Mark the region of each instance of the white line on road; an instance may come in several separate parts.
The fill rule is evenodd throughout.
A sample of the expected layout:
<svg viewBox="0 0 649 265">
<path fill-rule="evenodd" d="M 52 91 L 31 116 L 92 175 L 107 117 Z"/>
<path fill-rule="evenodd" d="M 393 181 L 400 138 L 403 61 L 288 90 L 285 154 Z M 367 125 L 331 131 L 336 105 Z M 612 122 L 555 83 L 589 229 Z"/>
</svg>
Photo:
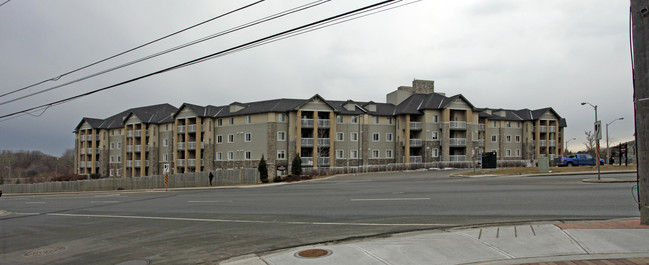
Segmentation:
<svg viewBox="0 0 649 265">
<path fill-rule="evenodd" d="M 90 201 L 90 203 L 117 203 L 120 201 Z"/>
<path fill-rule="evenodd" d="M 430 200 L 430 198 L 375 198 L 373 199 L 350 199 L 350 201 L 406 201 L 425 200 Z"/>
<path fill-rule="evenodd" d="M 72 217 L 83 217 L 106 218 L 110 218 L 156 220 L 181 221 L 210 222 L 219 222 L 242 223 L 273 224 L 311 225 L 322 225 L 345 226 L 455 226 L 455 224 L 416 223 L 399 223 L 395 224 L 385 223 L 346 223 L 324 222 L 312 222 L 290 221 L 272 221 L 250 220 L 222 219 L 187 218 L 173 217 L 138 216 L 103 215 L 74 214 L 49 213 L 45 215 L 51 216 Z"/>
<path fill-rule="evenodd" d="M 189 203 L 232 203 L 232 201 L 222 201 L 216 200 L 218 201 L 186 201 Z"/>
<path fill-rule="evenodd" d="M 43 204 L 46 202 L 26 202 L 26 204 Z"/>
</svg>

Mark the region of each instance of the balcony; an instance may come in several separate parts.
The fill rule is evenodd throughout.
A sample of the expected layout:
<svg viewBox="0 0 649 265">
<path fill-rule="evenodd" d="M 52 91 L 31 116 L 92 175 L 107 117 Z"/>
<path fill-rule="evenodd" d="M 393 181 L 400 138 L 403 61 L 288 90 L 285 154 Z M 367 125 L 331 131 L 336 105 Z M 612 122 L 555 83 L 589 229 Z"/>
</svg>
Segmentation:
<svg viewBox="0 0 649 265">
<path fill-rule="evenodd" d="M 410 130 L 422 130 L 422 123 L 420 122 L 410 122 Z"/>
<path fill-rule="evenodd" d="M 188 167 L 196 167 L 196 159 L 188 159 L 187 161 Z"/>
<path fill-rule="evenodd" d="M 86 154 L 87 153 L 88 154 L 92 154 L 93 148 L 87 148 Z"/>
<path fill-rule="evenodd" d="M 547 147 L 547 141 L 545 140 L 540 140 L 540 147 Z"/>
<path fill-rule="evenodd" d="M 449 141 L 449 145 L 452 146 L 466 146 L 466 138 L 450 138 Z"/>
<path fill-rule="evenodd" d="M 304 128 L 313 128 L 314 126 L 314 120 L 312 119 L 303 118 L 301 121 L 301 126 Z"/>
<path fill-rule="evenodd" d="M 466 161 L 466 155 L 450 155 L 449 157 L 449 161 L 454 162 L 462 162 Z"/>
<path fill-rule="evenodd" d="M 423 161 L 423 157 L 421 156 L 410 156 L 409 161 L 409 163 L 422 163 Z"/>
<path fill-rule="evenodd" d="M 313 157 L 301 157 L 302 162 L 302 166 L 313 166 L 313 161 L 314 161 Z"/>
<path fill-rule="evenodd" d="M 133 167 L 133 161 L 129 160 L 127 161 L 126 162 L 126 166 L 130 168 L 131 167 Z"/>
<path fill-rule="evenodd" d="M 478 126 L 478 130 L 481 131 L 485 131 L 485 124 L 479 124 Z"/>
<path fill-rule="evenodd" d="M 556 140 L 550 140 L 549 142 L 548 140 L 548 145 L 551 147 L 556 147 Z"/>
<path fill-rule="evenodd" d="M 190 150 L 196 150 L 197 145 L 196 142 L 188 142 L 187 145 L 187 149 Z"/>
<path fill-rule="evenodd" d="M 540 132 L 542 133 L 546 133 L 547 131 L 547 126 L 540 126 Z"/>
<path fill-rule="evenodd" d="M 190 124 L 192 125 L 188 125 L 187 128 L 187 132 L 190 133 L 195 133 L 196 131 L 196 126 L 197 128 L 196 124 Z"/>
<path fill-rule="evenodd" d="M 557 131 L 557 127 L 555 126 L 549 126 L 548 128 L 550 133 L 555 133 Z"/>
<path fill-rule="evenodd" d="M 136 168 L 140 168 L 141 166 L 141 160 L 135 160 L 134 162 L 136 163 L 134 163 Z"/>
<path fill-rule="evenodd" d="M 178 125 L 178 134 L 186 133 L 185 132 L 185 127 L 184 125 L 180 125 L 179 127 Z"/>
<path fill-rule="evenodd" d="M 410 139 L 410 147 L 419 147 L 423 146 L 423 142 L 422 139 Z"/>
<path fill-rule="evenodd" d="M 85 148 L 81 148 L 80 150 L 80 154 L 82 154 L 82 155 L 86 153 L 86 149 Z"/>
<path fill-rule="evenodd" d="M 319 139 L 318 140 L 318 147 L 329 147 L 330 145 L 330 139 L 328 138 L 321 138 Z"/>
<path fill-rule="evenodd" d="M 177 146 L 177 149 L 180 150 L 185 150 L 185 146 L 186 146 L 185 142 L 179 142 Z"/>
<path fill-rule="evenodd" d="M 328 157 L 321 157 L 319 158 L 318 159 L 318 166 L 326 166 L 330 165 L 330 158 Z"/>
<path fill-rule="evenodd" d="M 467 127 L 467 122 L 463 121 L 452 121 L 448 123 L 450 124 L 449 125 L 450 129 L 466 129 Z"/>
<path fill-rule="evenodd" d="M 183 159 L 178 159 L 177 162 L 177 167 L 184 167 L 185 165 L 185 160 Z"/>
<path fill-rule="evenodd" d="M 328 119 L 318 119 L 318 127 L 321 128 L 329 128 L 330 126 L 330 120 Z"/>
<path fill-rule="evenodd" d="M 128 130 L 126 134 L 127 134 L 127 138 L 132 138 L 133 136 L 133 131 Z"/>
<path fill-rule="evenodd" d="M 141 130 L 135 130 L 135 137 L 141 137 Z"/>
<path fill-rule="evenodd" d="M 133 152 L 133 145 L 128 145 L 127 148 L 127 152 Z"/>
<path fill-rule="evenodd" d="M 314 145 L 314 139 L 312 138 L 302 138 L 301 141 L 301 146 L 304 147 L 313 147 Z"/>
</svg>

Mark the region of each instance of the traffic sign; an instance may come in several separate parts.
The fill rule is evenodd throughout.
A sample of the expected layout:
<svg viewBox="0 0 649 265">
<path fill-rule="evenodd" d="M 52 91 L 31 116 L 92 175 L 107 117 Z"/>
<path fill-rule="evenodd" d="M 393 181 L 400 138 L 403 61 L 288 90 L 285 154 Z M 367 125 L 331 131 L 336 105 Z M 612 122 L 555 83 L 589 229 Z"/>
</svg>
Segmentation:
<svg viewBox="0 0 649 265">
<path fill-rule="evenodd" d="M 168 164 L 164 164 L 163 167 L 163 173 L 169 173 L 170 171 L 170 165 Z"/>
<path fill-rule="evenodd" d="M 168 185 L 169 179 L 168 174 L 165 174 L 165 185 Z"/>
</svg>

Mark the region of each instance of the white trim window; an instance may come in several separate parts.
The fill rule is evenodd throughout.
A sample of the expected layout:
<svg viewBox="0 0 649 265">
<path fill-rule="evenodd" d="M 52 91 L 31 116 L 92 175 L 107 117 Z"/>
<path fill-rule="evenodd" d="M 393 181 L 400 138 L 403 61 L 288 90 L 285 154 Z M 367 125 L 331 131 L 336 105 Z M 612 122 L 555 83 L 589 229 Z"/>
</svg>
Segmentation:
<svg viewBox="0 0 649 265">
<path fill-rule="evenodd" d="M 393 142 L 393 134 L 391 133 L 386 133 L 386 142 Z"/>
<path fill-rule="evenodd" d="M 350 158 L 355 159 L 359 158 L 358 157 L 358 151 L 359 150 L 354 149 L 350 150 Z"/>
<path fill-rule="evenodd" d="M 228 137 L 228 143 L 233 143 L 234 141 L 234 136 L 233 134 L 229 134 Z"/>
<path fill-rule="evenodd" d="M 351 123 L 353 124 L 357 124 L 358 122 L 358 116 L 351 116 Z"/>
<path fill-rule="evenodd" d="M 223 142 L 223 135 L 217 135 L 217 144 L 222 144 Z"/>
<path fill-rule="evenodd" d="M 432 140 L 439 140 L 439 132 L 435 131 L 433 131 L 432 134 Z"/>
<path fill-rule="evenodd" d="M 252 116 L 249 115 L 245 116 L 245 122 L 246 124 L 250 124 L 251 122 L 251 117 Z"/>
<path fill-rule="evenodd" d="M 380 150 L 372 150 L 372 158 L 380 158 Z"/>
<path fill-rule="evenodd" d="M 250 133 L 245 133 L 245 142 L 250 142 L 252 141 L 251 137 L 252 139 L 252 134 Z"/>
<path fill-rule="evenodd" d="M 374 124 L 379 124 L 380 123 L 379 118 L 380 117 L 374 117 Z"/>
<path fill-rule="evenodd" d="M 342 159 L 346 158 L 344 156 L 344 150 L 340 149 L 339 149 L 337 150 L 336 151 L 336 158 L 338 159 Z"/>
<path fill-rule="evenodd" d="M 439 150 L 438 148 L 434 148 L 432 149 L 431 150 L 431 156 L 434 157 L 439 157 Z"/>
<path fill-rule="evenodd" d="M 434 123 L 438 123 L 439 121 L 438 115 L 433 115 L 432 118 L 432 122 Z"/>
<path fill-rule="evenodd" d="M 342 115 L 337 115 L 336 118 L 337 118 L 337 122 L 338 124 L 342 124 L 344 123 L 344 119 Z"/>
<path fill-rule="evenodd" d="M 168 162 L 168 154 L 163 154 L 163 162 Z"/>
<path fill-rule="evenodd" d="M 507 135 L 506 138 L 506 142 L 511 142 L 511 140 L 512 140 L 510 135 Z"/>
<path fill-rule="evenodd" d="M 170 139 L 166 138 L 164 139 L 163 140 L 163 147 L 167 147 L 169 142 L 169 140 Z"/>
<path fill-rule="evenodd" d="M 393 150 L 389 149 L 387 149 L 385 155 L 386 158 L 393 158 Z"/>
<path fill-rule="evenodd" d="M 491 142 L 497 142 L 497 136 L 496 135 L 492 135 L 491 138 Z"/>
<path fill-rule="evenodd" d="M 277 140 L 280 141 L 286 141 L 286 132 L 284 131 L 278 131 L 277 134 Z"/>
<path fill-rule="evenodd" d="M 216 155 L 216 160 L 218 161 L 222 161 L 223 159 L 223 157 L 222 152 L 217 152 Z"/>
<path fill-rule="evenodd" d="M 519 157 L 521 156 L 521 151 L 522 150 L 518 149 L 516 151 L 516 156 Z"/>
<path fill-rule="evenodd" d="M 277 153 L 277 159 L 280 160 L 286 160 L 286 154 L 285 150 L 278 150 Z"/>
<path fill-rule="evenodd" d="M 281 122 L 285 122 L 286 120 L 286 115 L 283 113 L 279 113 L 278 116 L 278 121 Z"/>
<path fill-rule="evenodd" d="M 336 135 L 336 141 L 344 141 L 344 133 L 342 132 L 337 132 Z"/>
<path fill-rule="evenodd" d="M 245 160 L 251 160 L 252 158 L 252 153 L 249 151 L 245 151 Z"/>
<path fill-rule="evenodd" d="M 358 142 L 358 132 L 351 132 L 350 135 L 350 141 L 356 142 L 357 140 Z"/>
<path fill-rule="evenodd" d="M 506 155 L 504 156 L 508 157 L 511 157 L 512 155 L 511 149 L 507 149 L 506 151 Z"/>
<path fill-rule="evenodd" d="M 234 153 L 233 151 L 229 151 L 227 154 L 228 158 L 228 160 L 234 160 Z"/>
<path fill-rule="evenodd" d="M 380 133 L 373 133 L 372 138 L 373 141 L 376 142 L 380 141 Z"/>
<path fill-rule="evenodd" d="M 520 135 L 516 135 L 515 137 L 515 141 L 518 143 L 522 142 L 521 141 L 521 136 Z"/>
</svg>

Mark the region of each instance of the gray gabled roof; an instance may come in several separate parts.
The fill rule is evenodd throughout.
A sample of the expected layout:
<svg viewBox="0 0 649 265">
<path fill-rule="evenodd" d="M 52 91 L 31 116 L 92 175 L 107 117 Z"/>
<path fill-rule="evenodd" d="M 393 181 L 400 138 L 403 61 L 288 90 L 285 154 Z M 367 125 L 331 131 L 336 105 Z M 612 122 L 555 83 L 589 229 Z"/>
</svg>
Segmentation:
<svg viewBox="0 0 649 265">
<path fill-rule="evenodd" d="M 487 109 L 489 108 L 476 109 L 479 113 L 479 118 L 486 118 L 492 120 L 515 121 L 532 121 L 540 119 L 543 115 L 549 111 L 559 119 L 559 127 L 567 127 L 566 119 L 562 118 L 556 111 L 549 107 L 535 110 L 525 109 L 518 110 L 498 109 Z M 497 112 L 504 112 L 504 115 L 493 114 Z M 491 111 L 491 114 L 486 111 Z"/>
<path fill-rule="evenodd" d="M 98 129 L 103 121 L 104 120 L 99 119 L 84 117 L 78 124 L 75 128 L 74 133 L 78 132 L 79 128 L 86 122 L 93 128 Z"/>
<path fill-rule="evenodd" d="M 451 97 L 447 97 L 441 94 L 437 93 L 433 93 L 431 94 L 414 94 L 396 106 L 395 115 L 410 114 L 422 114 L 424 110 L 436 110 L 443 109 L 447 108 L 450 103 L 457 99 L 461 99 L 469 105 L 473 110 L 476 107 L 471 103 L 461 94 L 456 95 Z"/>
<path fill-rule="evenodd" d="M 117 114 L 104 119 L 83 118 L 77 127 L 74 132 L 77 132 L 80 125 L 85 121 L 92 121 L 91 125 L 93 128 L 104 129 L 110 129 L 121 128 L 123 127 L 123 123 L 130 115 L 134 115 L 145 123 L 151 123 L 155 124 L 172 122 L 174 117 L 170 116 L 177 111 L 177 108 L 169 104 L 161 104 L 141 107 L 128 109 Z"/>
</svg>

